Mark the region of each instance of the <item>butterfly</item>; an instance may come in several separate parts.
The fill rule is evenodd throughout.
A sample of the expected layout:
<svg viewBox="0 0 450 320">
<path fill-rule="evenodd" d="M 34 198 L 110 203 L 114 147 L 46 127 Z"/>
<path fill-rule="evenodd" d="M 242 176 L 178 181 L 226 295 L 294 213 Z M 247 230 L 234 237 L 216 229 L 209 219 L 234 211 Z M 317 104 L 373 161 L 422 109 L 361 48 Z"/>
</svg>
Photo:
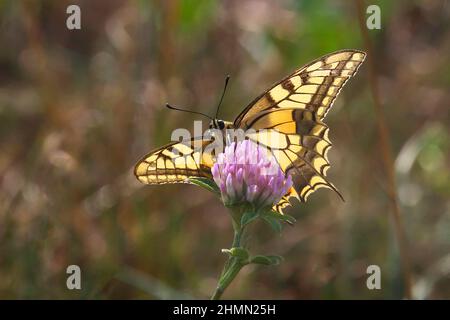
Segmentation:
<svg viewBox="0 0 450 320">
<path fill-rule="evenodd" d="M 329 128 L 323 121 L 340 91 L 350 77 L 354 75 L 365 58 L 366 54 L 358 50 L 341 50 L 323 56 L 296 70 L 254 99 L 232 122 L 211 118 L 210 128 L 224 131 L 231 129 L 253 130 L 246 138 L 252 140 L 270 151 L 285 174 L 291 176 L 293 183 L 292 187 L 272 209 L 283 215 L 289 206 L 294 198 L 304 203 L 309 195 L 318 189 L 323 187 L 332 189 L 342 198 L 338 190 L 325 176 L 330 166 L 327 155 L 331 145 L 328 135 Z M 203 151 L 212 143 L 212 139 L 203 136 L 180 142 L 173 142 L 152 151 L 143 157 L 135 166 L 134 173 L 138 180 L 145 184 L 190 183 L 189 178 L 212 178 L 211 169 L 215 162 L 215 153 Z M 276 136 L 276 139 L 267 139 L 259 132 L 263 130 Z"/>
</svg>

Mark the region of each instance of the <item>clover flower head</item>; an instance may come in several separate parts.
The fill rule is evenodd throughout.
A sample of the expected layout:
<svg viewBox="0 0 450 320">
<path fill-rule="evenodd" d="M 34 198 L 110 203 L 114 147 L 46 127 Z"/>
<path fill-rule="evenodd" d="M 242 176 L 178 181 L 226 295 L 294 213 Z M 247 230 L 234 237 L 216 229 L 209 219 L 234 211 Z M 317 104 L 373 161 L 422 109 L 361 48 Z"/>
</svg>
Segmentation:
<svg viewBox="0 0 450 320">
<path fill-rule="evenodd" d="M 224 204 L 229 205 L 250 204 L 259 209 L 270 207 L 281 199 L 287 192 L 292 185 L 292 180 L 290 176 L 286 178 L 273 155 L 265 148 L 249 140 L 234 142 L 225 147 L 225 151 L 218 155 L 217 160 L 212 169 L 213 179 L 219 187 Z"/>
</svg>

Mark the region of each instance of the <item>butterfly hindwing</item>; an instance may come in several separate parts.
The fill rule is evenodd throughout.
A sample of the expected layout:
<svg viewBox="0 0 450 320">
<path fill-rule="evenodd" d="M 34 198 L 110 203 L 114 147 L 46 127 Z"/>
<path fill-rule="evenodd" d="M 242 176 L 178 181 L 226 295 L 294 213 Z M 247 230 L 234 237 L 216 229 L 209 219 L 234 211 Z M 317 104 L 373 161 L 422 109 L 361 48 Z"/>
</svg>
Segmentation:
<svg viewBox="0 0 450 320">
<path fill-rule="evenodd" d="M 281 132 L 273 129 L 265 130 L 260 130 L 246 135 L 251 140 L 266 148 L 271 152 L 286 175 L 291 175 L 296 192 L 294 195 L 304 203 L 308 196 L 314 191 L 322 187 L 327 187 L 332 189 L 339 193 L 335 186 L 327 180 L 326 175 L 329 165 L 327 154 L 331 146 L 331 142 L 328 139 L 328 128 L 324 123 L 315 122 L 317 123 L 301 126 L 305 132 L 301 135 Z M 308 132 L 305 131 L 309 128 Z"/>
<path fill-rule="evenodd" d="M 188 178 L 193 177 L 202 177 L 211 178 L 211 168 L 213 164 L 213 156 L 205 150 L 212 141 L 201 138 L 193 138 L 193 139 L 181 142 L 174 142 L 152 151 L 141 159 L 136 165 L 134 171 L 135 175 L 142 183 L 147 184 L 185 183 L 189 183 Z"/>
<path fill-rule="evenodd" d="M 293 187 L 291 187 L 289 191 L 282 197 L 280 201 L 273 206 L 272 209 L 280 214 L 284 214 L 286 209 L 290 207 L 293 199 L 297 199 L 299 198 L 297 194 L 297 193 Z"/>
</svg>

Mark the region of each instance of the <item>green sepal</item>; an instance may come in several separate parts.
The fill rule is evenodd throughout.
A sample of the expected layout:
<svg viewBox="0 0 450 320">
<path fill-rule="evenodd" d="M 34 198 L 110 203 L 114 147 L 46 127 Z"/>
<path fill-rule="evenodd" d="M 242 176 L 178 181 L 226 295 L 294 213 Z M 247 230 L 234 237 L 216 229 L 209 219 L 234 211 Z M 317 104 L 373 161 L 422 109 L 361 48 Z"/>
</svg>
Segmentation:
<svg viewBox="0 0 450 320">
<path fill-rule="evenodd" d="M 218 195 L 220 195 L 220 190 L 216 183 L 212 180 L 207 178 L 201 177 L 192 177 L 188 179 L 190 183 L 194 184 L 201 187 Z"/>
<path fill-rule="evenodd" d="M 249 263 L 267 265 L 276 265 L 280 264 L 283 260 L 283 257 L 274 255 L 267 256 L 263 255 L 257 255 L 250 258 Z"/>
<path fill-rule="evenodd" d="M 248 211 L 244 212 L 244 213 L 241 218 L 241 226 L 245 226 L 246 225 L 258 218 L 259 216 L 258 212 L 251 210 L 252 211 Z"/>
</svg>

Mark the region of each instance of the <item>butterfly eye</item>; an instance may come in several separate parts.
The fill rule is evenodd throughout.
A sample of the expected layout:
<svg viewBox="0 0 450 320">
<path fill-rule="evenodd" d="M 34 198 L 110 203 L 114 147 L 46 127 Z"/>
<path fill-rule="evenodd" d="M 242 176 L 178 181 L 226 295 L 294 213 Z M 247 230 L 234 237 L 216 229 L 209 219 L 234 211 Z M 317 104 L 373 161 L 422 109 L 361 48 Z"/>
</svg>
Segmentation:
<svg viewBox="0 0 450 320">
<path fill-rule="evenodd" d="M 220 130 L 224 129 L 225 125 L 223 121 L 218 121 L 218 125 Z"/>
</svg>

